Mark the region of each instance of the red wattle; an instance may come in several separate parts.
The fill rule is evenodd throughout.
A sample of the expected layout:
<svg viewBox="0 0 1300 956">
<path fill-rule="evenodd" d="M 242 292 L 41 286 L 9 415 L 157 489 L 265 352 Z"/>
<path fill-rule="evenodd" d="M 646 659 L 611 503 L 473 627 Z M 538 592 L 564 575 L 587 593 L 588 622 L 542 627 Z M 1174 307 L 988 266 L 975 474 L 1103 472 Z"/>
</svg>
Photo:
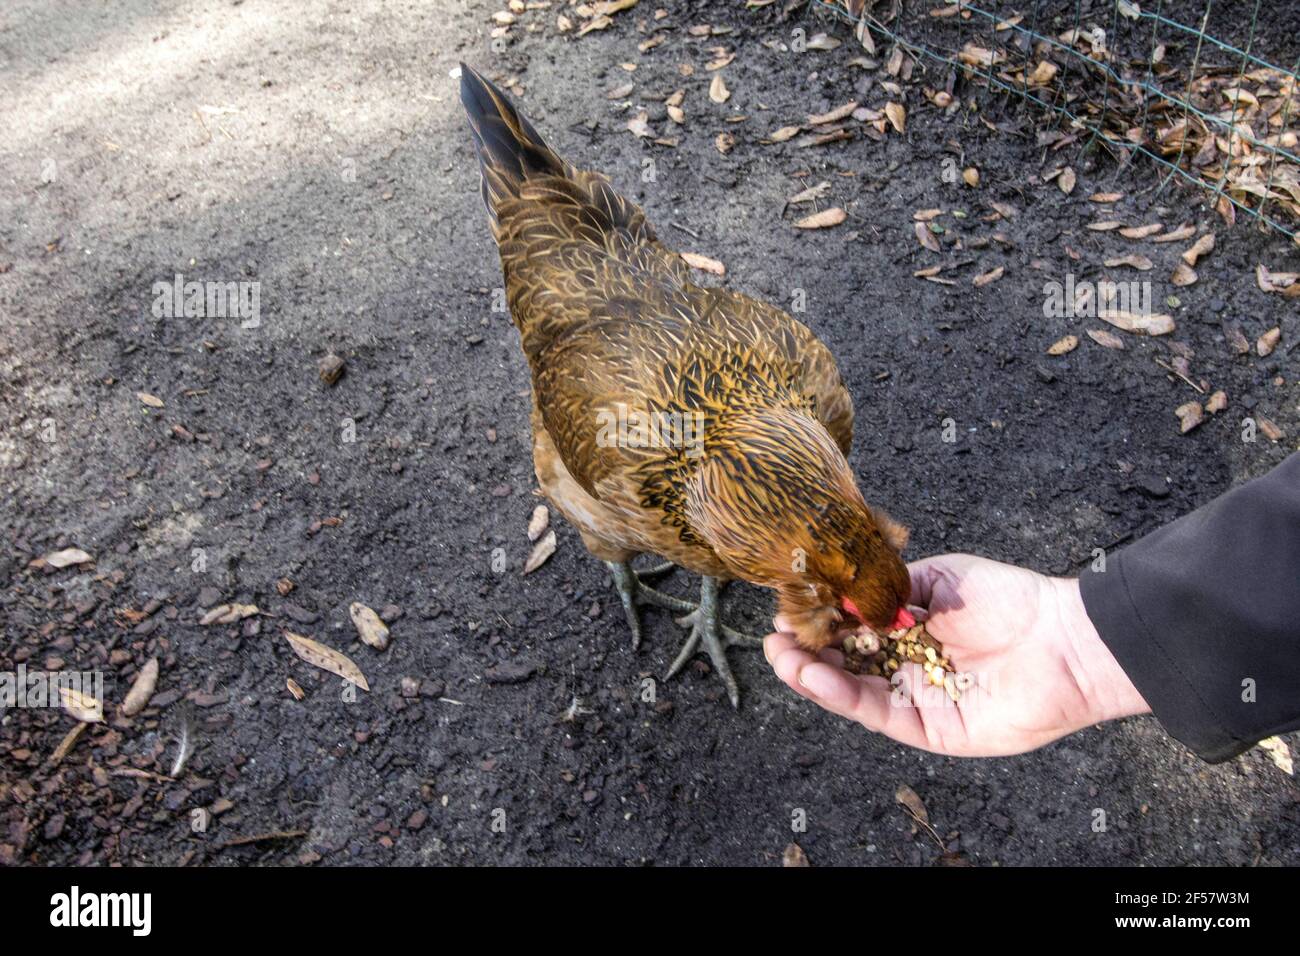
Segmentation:
<svg viewBox="0 0 1300 956">
<path fill-rule="evenodd" d="M 842 605 L 843 609 L 860 620 L 865 620 L 855 604 L 847 597 L 842 597 Z"/>
<path fill-rule="evenodd" d="M 891 630 L 896 630 L 900 628 L 910 628 L 916 625 L 916 621 L 913 615 L 904 607 L 900 607 L 891 626 Z"/>
</svg>

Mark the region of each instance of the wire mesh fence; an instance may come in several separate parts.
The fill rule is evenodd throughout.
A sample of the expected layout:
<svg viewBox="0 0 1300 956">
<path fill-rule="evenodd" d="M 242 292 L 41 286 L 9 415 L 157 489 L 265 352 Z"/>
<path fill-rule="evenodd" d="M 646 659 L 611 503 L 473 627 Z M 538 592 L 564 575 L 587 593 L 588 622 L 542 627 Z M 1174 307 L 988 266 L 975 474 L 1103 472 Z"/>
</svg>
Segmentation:
<svg viewBox="0 0 1300 956">
<path fill-rule="evenodd" d="M 920 68 L 926 72 L 925 95 L 936 107 L 960 110 L 959 79 L 1026 102 L 1054 120 L 1059 133 L 1046 139 L 1056 149 L 1076 142 L 1110 151 L 1121 166 L 1142 158 L 1156 164 L 1162 175 L 1161 188 L 1177 177 L 1208 191 L 1220 216 L 1231 223 L 1245 216 L 1300 243 L 1300 55 L 1288 69 L 1275 63 L 1279 52 L 1294 53 L 1295 30 L 1280 30 L 1260 21 L 1278 13 L 1260 0 L 1240 0 L 1215 14 L 1241 36 L 1223 40 L 1208 31 L 1216 0 L 1158 0 L 1146 5 L 1126 0 L 1021 0 L 1018 4 L 957 0 L 814 0 L 816 6 L 852 23 L 868 54 L 888 55 L 887 70 L 892 73 Z"/>
</svg>

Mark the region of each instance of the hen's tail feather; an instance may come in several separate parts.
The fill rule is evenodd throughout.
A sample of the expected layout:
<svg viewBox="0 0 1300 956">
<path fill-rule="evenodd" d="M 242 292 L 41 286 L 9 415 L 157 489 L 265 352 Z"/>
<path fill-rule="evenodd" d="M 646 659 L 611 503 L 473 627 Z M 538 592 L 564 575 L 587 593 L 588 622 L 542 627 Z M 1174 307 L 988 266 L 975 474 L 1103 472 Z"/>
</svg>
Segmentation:
<svg viewBox="0 0 1300 956">
<path fill-rule="evenodd" d="M 497 87 L 465 64 L 461 63 L 461 99 L 466 110 L 482 173 L 482 194 L 495 231 L 497 223 L 497 205 L 502 199 L 518 196 L 525 180 L 536 175 L 567 175 L 568 167 L 545 142 L 526 118 L 519 114 Z"/>
</svg>

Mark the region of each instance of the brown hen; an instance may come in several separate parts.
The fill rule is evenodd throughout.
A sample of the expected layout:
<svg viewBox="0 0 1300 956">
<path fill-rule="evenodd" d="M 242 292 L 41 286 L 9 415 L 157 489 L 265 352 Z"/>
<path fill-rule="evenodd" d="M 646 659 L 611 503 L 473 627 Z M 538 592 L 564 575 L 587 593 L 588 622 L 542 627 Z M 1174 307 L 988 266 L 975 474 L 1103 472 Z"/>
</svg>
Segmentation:
<svg viewBox="0 0 1300 956">
<path fill-rule="evenodd" d="M 550 501 L 579 531 L 588 550 L 610 566 L 635 641 L 639 644 L 638 604 L 660 605 L 682 613 L 692 632 L 669 672 L 670 677 L 703 645 L 736 705 L 740 697 L 724 648 L 745 638 L 717 621 L 719 582 L 739 578 L 777 590 L 780 608 L 805 648 L 818 649 L 834 641 L 840 628 L 865 623 L 880 629 L 908 621 L 909 575 L 900 556 L 907 530 L 865 504 L 845 457 L 852 439 L 853 406 L 830 351 L 805 327 L 781 310 L 731 290 L 696 286 L 683 259 L 660 243 L 639 207 L 620 196 L 603 176 L 566 164 L 490 82 L 462 64 L 461 92 L 480 161 L 482 193 L 501 256 L 507 299 L 531 370 L 533 450 L 537 480 Z M 639 553 L 650 553 L 705 576 L 698 607 L 650 588 L 629 563 Z"/>
</svg>

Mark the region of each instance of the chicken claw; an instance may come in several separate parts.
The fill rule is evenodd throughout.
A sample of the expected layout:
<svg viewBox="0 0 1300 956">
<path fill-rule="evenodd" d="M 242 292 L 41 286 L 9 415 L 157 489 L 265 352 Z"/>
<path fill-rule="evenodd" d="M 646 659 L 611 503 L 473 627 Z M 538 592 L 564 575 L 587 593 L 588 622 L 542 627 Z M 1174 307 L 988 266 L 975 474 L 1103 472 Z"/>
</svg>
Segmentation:
<svg viewBox="0 0 1300 956">
<path fill-rule="evenodd" d="M 701 644 L 709 656 L 715 669 L 725 685 L 732 707 L 738 709 L 740 697 L 739 688 L 725 655 L 725 648 L 736 645 L 761 645 L 761 639 L 749 636 L 724 625 L 718 620 L 720 604 L 718 597 L 720 589 L 719 579 L 703 575 L 700 604 L 683 617 L 676 619 L 679 625 L 691 628 L 691 634 L 683 644 L 676 658 L 665 676 L 666 681 L 676 675 L 699 649 Z"/>
<path fill-rule="evenodd" d="M 650 587 L 644 580 L 671 571 L 674 566 L 670 563 L 644 571 L 635 571 L 629 562 L 607 562 L 615 585 L 622 602 L 629 627 L 632 633 L 634 649 L 639 648 L 641 641 L 641 626 L 638 611 L 638 606 L 649 605 L 662 607 L 677 613 L 689 613 L 695 611 L 696 605 Z"/>
</svg>

